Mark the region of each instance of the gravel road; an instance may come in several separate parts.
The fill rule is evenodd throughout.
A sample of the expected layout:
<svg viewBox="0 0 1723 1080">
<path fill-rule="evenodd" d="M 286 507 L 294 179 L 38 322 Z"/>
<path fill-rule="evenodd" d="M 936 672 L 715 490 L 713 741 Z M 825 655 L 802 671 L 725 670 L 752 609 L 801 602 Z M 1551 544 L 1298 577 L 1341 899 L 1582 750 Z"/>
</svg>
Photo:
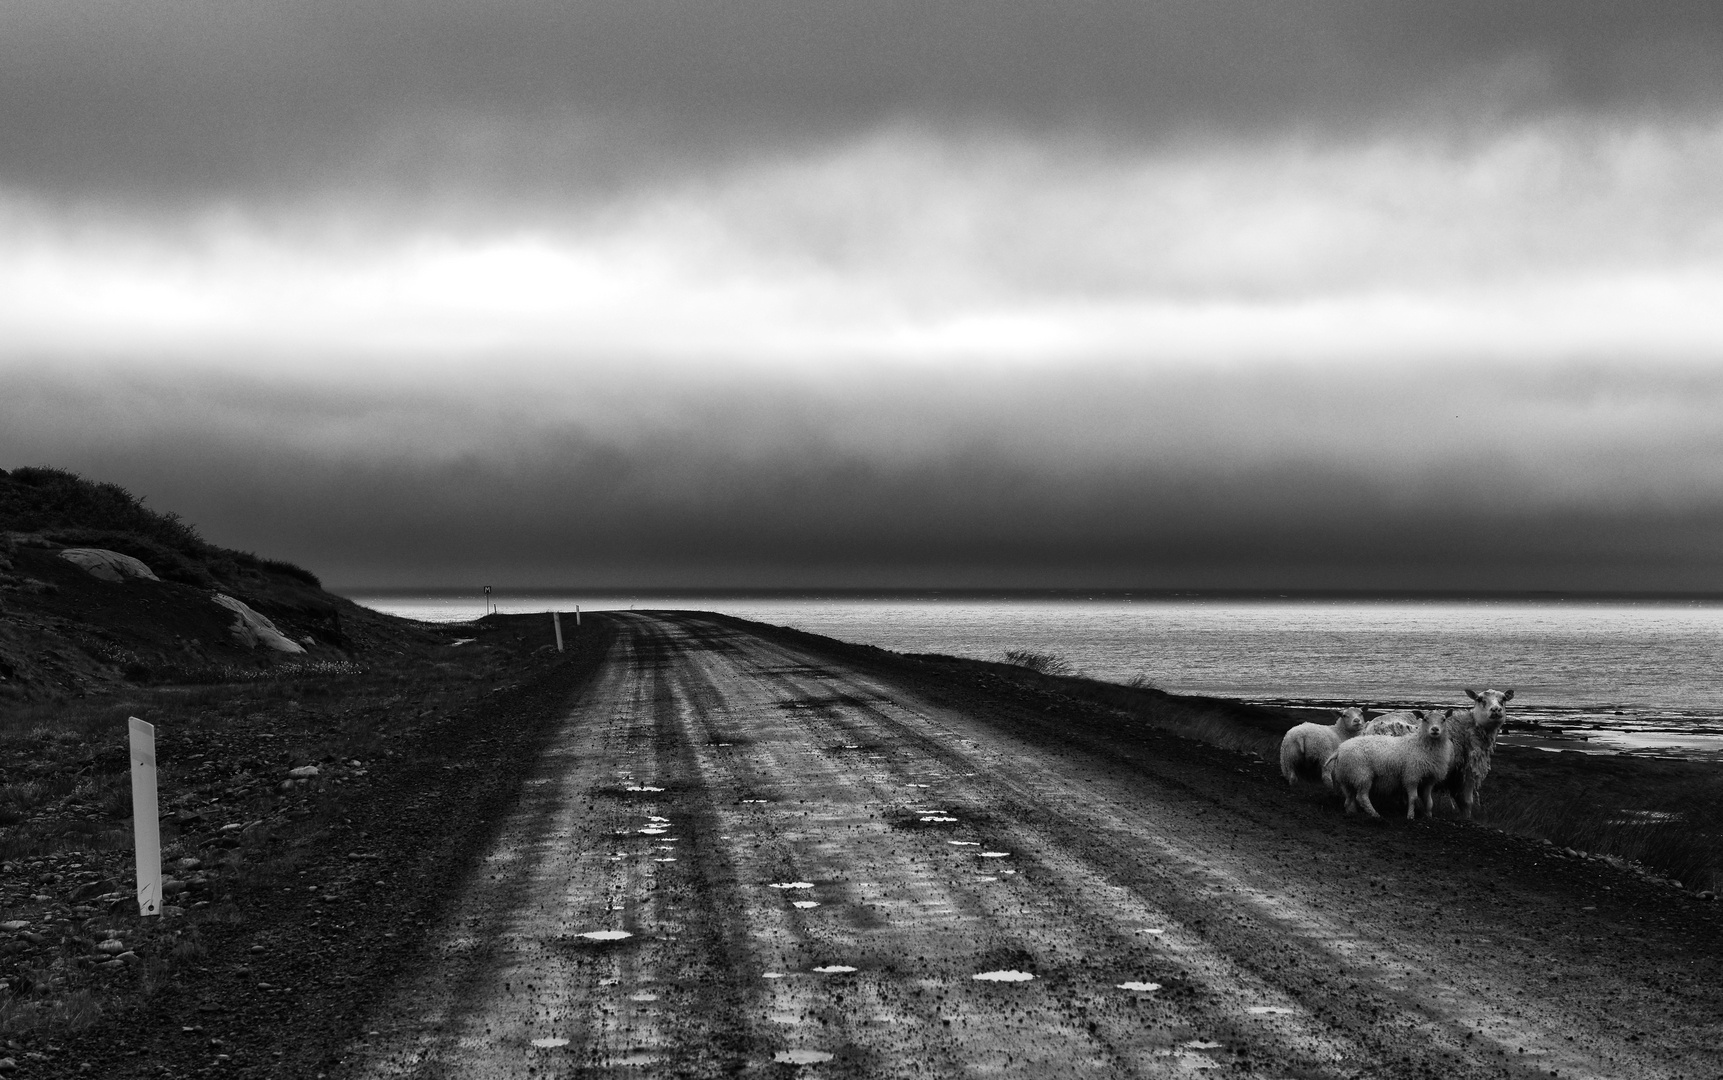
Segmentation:
<svg viewBox="0 0 1723 1080">
<path fill-rule="evenodd" d="M 1376 824 L 1344 819 L 1324 797 L 1286 790 L 1270 766 L 1175 737 L 1068 718 L 984 689 L 948 687 L 718 617 L 628 614 L 602 673 L 575 699 L 518 806 L 415 963 L 345 1056 L 344 1075 L 372 1077 L 667 1076 L 1180 1076 L 1210 1068 L 1259 1077 L 1473 1076 L 1667 1077 L 1723 1075 L 1718 906 L 1459 821 Z"/>
</svg>

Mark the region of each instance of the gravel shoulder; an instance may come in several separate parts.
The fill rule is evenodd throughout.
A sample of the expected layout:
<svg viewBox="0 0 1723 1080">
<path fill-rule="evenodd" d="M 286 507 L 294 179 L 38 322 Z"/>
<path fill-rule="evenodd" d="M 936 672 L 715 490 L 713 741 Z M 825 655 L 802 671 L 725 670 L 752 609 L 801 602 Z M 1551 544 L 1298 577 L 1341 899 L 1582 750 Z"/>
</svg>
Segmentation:
<svg viewBox="0 0 1723 1080">
<path fill-rule="evenodd" d="M 19 934 L 0 934 L 0 1057 L 14 1077 L 317 1076 L 360 1027 L 381 993 L 411 968 L 417 943 L 457 895 L 515 800 L 572 693 L 592 677 L 610 648 L 611 628 L 594 620 L 555 654 L 547 618 L 510 617 L 443 629 L 377 617 L 374 633 L 391 641 L 363 655 L 364 672 L 332 678 L 310 675 L 223 686 L 161 687 L 28 710 L 22 744 L 7 743 L 0 769 L 54 797 L 0 830 L 6 853 L 0 887 L 0 922 L 27 922 Z M 131 896 L 132 864 L 124 725 L 128 712 L 157 722 L 165 869 L 185 884 L 161 919 L 140 920 Z M 96 945 L 112 934 L 133 956 L 114 967 Z M 314 779 L 290 781 L 292 769 L 317 768 Z"/>
<path fill-rule="evenodd" d="M 1553 848 L 1457 821 L 1374 824 L 1346 819 L 1317 791 L 1289 791 L 1271 765 L 1121 719 L 1092 703 L 1028 694 L 973 667 L 942 665 L 708 615 L 616 615 L 618 635 L 597 675 L 580 685 L 521 777 L 518 798 L 389 983 L 373 979 L 374 1004 L 323 1061 L 339 1076 L 750 1075 L 1176 1075 L 1219 1067 L 1246 1076 L 1711 1076 L 1723 1070 L 1718 906 Z"/>
</svg>

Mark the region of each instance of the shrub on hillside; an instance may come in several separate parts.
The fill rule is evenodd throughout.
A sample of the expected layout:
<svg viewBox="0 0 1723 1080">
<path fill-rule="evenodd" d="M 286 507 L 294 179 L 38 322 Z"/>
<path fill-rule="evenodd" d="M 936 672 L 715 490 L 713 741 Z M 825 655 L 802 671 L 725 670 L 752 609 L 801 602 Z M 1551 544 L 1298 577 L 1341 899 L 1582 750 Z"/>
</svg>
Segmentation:
<svg viewBox="0 0 1723 1080">
<path fill-rule="evenodd" d="M 92 482 L 66 470 L 25 466 L 0 475 L 0 518 L 11 531 L 28 532 L 75 528 L 134 534 L 192 556 L 201 555 L 207 546 L 191 525 L 172 512 L 159 513 L 144 506 L 142 501 L 117 484 Z"/>
<path fill-rule="evenodd" d="M 244 571 L 280 574 L 321 589 L 321 581 L 315 574 L 292 563 L 220 548 L 205 542 L 194 527 L 172 512 L 157 513 L 118 484 L 89 481 L 69 471 L 42 467 L 28 467 L 0 472 L 0 526 L 21 533 L 39 533 L 47 541 L 66 546 L 101 547 L 143 560 L 160 578 L 213 589 L 222 581 L 238 582 Z M 6 563 L 12 541 L 6 537 L 0 547 L 0 563 Z"/>
</svg>

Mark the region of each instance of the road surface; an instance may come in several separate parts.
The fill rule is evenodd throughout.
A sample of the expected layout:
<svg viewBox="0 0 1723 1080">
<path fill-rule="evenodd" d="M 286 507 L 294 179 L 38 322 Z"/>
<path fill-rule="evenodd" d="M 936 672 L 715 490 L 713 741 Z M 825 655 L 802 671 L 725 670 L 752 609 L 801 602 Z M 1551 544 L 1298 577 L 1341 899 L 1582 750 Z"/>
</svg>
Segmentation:
<svg viewBox="0 0 1723 1080">
<path fill-rule="evenodd" d="M 915 682 L 717 618 L 631 613 L 600 676 L 578 697 L 483 864 L 459 879 L 460 895 L 404 983 L 346 1056 L 350 1076 L 479 1078 L 532 1076 L 1163 1077 L 1210 1070 L 1261 1077 L 1471 1076 L 1668 1077 L 1722 1074 L 1714 923 L 1658 919 L 1655 907 L 1699 901 L 1631 899 L 1627 874 L 1604 879 L 1477 827 L 1453 822 L 1362 824 L 1271 782 L 1272 769 L 1180 740 L 1147 738 L 1115 756 L 1071 743 L 1030 707 L 976 697 L 943 704 Z"/>
</svg>

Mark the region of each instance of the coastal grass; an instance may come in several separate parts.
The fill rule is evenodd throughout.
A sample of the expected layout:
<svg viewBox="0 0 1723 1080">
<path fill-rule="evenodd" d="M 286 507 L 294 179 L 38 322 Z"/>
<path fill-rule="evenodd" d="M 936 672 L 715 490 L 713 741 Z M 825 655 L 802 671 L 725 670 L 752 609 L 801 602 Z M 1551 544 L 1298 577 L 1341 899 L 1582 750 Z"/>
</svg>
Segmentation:
<svg viewBox="0 0 1723 1080">
<path fill-rule="evenodd" d="M 1008 649 L 1002 655 L 1003 662 L 1015 666 L 1040 674 L 1054 676 L 1067 676 L 1077 674 L 1075 667 L 1069 660 L 1053 652 L 1024 649 Z"/>
<path fill-rule="evenodd" d="M 1517 834 L 1546 840 L 1559 847 L 1640 865 L 1693 891 L 1723 891 L 1723 766 L 1711 763 L 1569 753 L 1540 755 L 1531 759 L 1498 751 L 1497 766 L 1482 792 L 1476 818 L 1483 824 Z"/>
</svg>

